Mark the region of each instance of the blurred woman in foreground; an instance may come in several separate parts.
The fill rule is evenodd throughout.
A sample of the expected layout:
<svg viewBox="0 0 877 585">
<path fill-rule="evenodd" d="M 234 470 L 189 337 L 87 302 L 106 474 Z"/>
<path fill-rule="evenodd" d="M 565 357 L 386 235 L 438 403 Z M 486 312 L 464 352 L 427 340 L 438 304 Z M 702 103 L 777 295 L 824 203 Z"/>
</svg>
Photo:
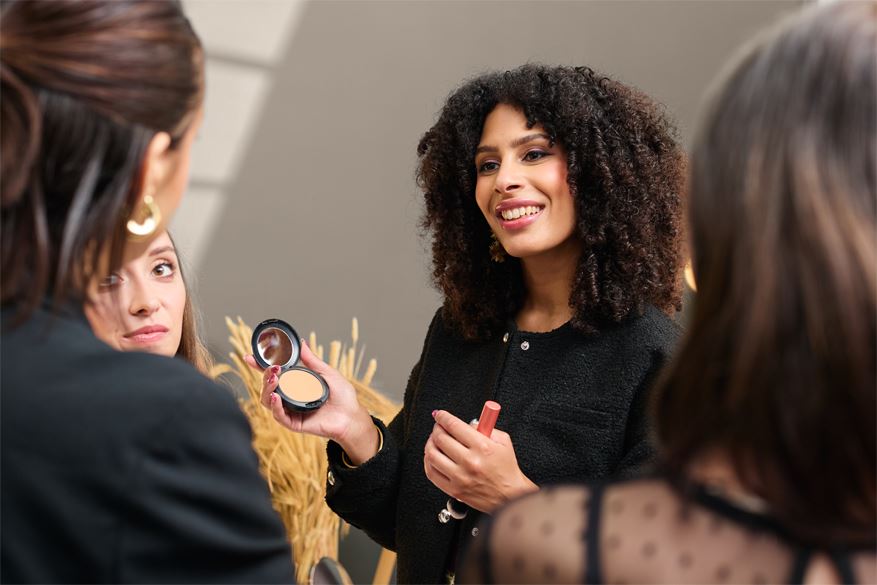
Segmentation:
<svg viewBox="0 0 877 585">
<path fill-rule="evenodd" d="M 2 189 L 2 315 L 0 441 L 0 498 L 4 503 L 0 524 L 0 582 L 293 582 L 292 557 L 250 444 L 250 430 L 233 397 L 182 361 L 145 353 L 115 351 L 95 337 L 83 313 L 89 282 L 120 267 L 124 250 L 148 249 L 174 212 L 186 187 L 191 145 L 200 122 L 203 93 L 203 56 L 200 44 L 178 2 L 130 1 L 5 2 L 0 18 L 0 78 L 2 82 Z"/>
<path fill-rule="evenodd" d="M 693 149 L 689 215 L 698 293 L 690 326 L 678 354 L 663 375 L 653 404 L 663 472 L 654 478 L 581 487 L 556 487 L 511 503 L 483 525 L 461 580 L 472 582 L 654 582 L 683 583 L 872 582 L 876 581 L 877 453 L 875 446 L 877 375 L 877 211 L 877 3 L 841 2 L 809 9 L 749 48 L 734 66 L 711 103 Z"/>
</svg>

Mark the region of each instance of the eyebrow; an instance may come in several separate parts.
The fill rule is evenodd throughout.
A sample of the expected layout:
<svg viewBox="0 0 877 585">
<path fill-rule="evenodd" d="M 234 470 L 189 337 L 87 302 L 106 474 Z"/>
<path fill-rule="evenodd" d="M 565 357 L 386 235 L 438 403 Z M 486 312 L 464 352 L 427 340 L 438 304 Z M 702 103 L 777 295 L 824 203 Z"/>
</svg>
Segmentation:
<svg viewBox="0 0 877 585">
<path fill-rule="evenodd" d="M 164 246 L 151 250 L 149 253 L 150 256 L 154 256 L 159 255 L 165 253 L 169 251 L 175 254 L 175 250 L 173 246 Z"/>
<path fill-rule="evenodd" d="M 550 142 L 551 140 L 550 136 L 544 133 L 533 133 L 514 139 L 510 144 L 510 148 L 516 148 L 522 145 L 537 139 L 544 139 Z M 486 145 L 477 146 L 475 153 L 478 154 L 484 152 L 495 152 L 499 150 L 496 146 Z"/>
</svg>

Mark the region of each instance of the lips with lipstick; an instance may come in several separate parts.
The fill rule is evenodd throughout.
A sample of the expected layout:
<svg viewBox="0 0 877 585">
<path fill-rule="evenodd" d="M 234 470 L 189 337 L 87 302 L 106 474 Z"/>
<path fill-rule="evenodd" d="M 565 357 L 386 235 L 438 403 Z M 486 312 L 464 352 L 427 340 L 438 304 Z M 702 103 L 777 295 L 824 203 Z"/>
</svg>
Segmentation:
<svg viewBox="0 0 877 585">
<path fill-rule="evenodd" d="M 500 202 L 495 209 L 495 215 L 500 221 L 501 227 L 508 230 L 520 229 L 536 221 L 544 208 L 544 205 L 534 201 L 518 199 L 511 199 Z"/>
<path fill-rule="evenodd" d="M 131 342 L 141 344 L 146 344 L 153 343 L 160 340 L 167 334 L 169 330 L 167 327 L 160 325 L 149 325 L 125 334 L 125 339 Z"/>
</svg>

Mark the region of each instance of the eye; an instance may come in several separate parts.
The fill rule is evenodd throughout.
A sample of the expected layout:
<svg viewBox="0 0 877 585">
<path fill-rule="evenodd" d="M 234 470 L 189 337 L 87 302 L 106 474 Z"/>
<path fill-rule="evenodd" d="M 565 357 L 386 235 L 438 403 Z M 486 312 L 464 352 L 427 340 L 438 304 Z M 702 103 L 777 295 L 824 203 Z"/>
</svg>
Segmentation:
<svg viewBox="0 0 877 585">
<path fill-rule="evenodd" d="M 523 160 L 530 162 L 536 161 L 540 159 L 550 155 L 550 153 L 546 151 L 539 149 L 534 149 L 536 150 L 531 150 L 525 153 Z"/>
<path fill-rule="evenodd" d="M 478 166 L 478 170 L 479 174 L 484 174 L 489 173 L 495 171 L 499 168 L 499 163 L 495 161 L 485 161 Z"/>
<path fill-rule="evenodd" d="M 106 289 L 114 287 L 121 284 L 122 280 L 121 276 L 117 273 L 113 273 L 101 280 L 98 284 L 99 288 Z"/>
<path fill-rule="evenodd" d="M 167 278 L 171 277 L 175 274 L 176 270 L 175 266 L 172 262 L 166 261 L 162 261 L 153 268 L 152 272 L 154 276 L 161 278 Z"/>
</svg>

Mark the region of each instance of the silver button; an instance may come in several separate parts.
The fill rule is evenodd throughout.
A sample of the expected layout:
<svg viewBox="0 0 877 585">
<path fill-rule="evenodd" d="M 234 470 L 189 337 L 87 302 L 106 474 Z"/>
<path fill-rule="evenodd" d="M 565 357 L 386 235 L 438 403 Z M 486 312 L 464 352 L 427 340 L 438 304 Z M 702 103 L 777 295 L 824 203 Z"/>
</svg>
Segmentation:
<svg viewBox="0 0 877 585">
<path fill-rule="evenodd" d="M 330 469 L 327 474 L 327 480 L 329 484 L 329 485 L 334 486 L 335 484 L 335 480 L 333 472 Z"/>
<path fill-rule="evenodd" d="M 506 332 L 503 337 L 503 342 L 506 343 L 508 342 L 509 338 L 509 334 L 510 333 Z"/>
<path fill-rule="evenodd" d="M 477 537 L 479 533 L 479 531 L 478 527 L 474 527 L 471 532 L 471 534 L 473 537 Z"/>
<path fill-rule="evenodd" d="M 529 349 L 530 345 L 528 341 L 523 341 L 521 344 L 521 349 L 525 351 Z"/>
</svg>

